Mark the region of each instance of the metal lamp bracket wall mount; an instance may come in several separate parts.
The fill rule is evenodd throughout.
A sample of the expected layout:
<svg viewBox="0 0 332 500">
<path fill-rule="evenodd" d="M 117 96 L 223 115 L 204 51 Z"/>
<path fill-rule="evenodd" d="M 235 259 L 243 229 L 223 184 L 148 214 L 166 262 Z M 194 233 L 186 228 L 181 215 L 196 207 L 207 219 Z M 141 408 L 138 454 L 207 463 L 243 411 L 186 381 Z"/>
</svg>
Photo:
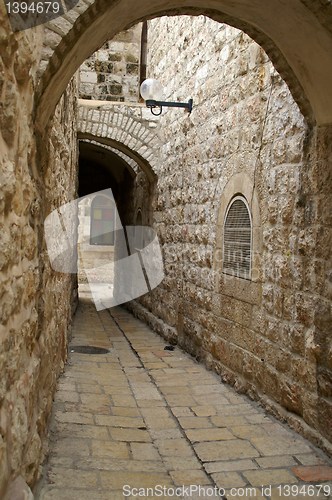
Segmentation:
<svg viewBox="0 0 332 500">
<path fill-rule="evenodd" d="M 148 79 L 143 81 L 140 88 L 140 92 L 142 97 L 145 101 L 148 108 L 150 108 L 151 112 L 154 116 L 158 116 L 162 114 L 163 107 L 174 107 L 183 108 L 187 110 L 190 115 L 193 107 L 193 99 L 189 99 L 188 102 L 176 102 L 162 101 L 163 93 L 163 88 L 161 84 L 158 80 L 152 79 Z"/>
</svg>

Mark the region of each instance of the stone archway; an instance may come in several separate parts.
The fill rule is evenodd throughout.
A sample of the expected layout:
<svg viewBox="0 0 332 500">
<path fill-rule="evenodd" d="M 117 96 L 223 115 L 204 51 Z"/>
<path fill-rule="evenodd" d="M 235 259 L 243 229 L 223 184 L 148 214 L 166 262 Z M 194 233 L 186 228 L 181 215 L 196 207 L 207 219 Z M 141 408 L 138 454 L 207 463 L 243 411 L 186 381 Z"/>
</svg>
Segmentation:
<svg viewBox="0 0 332 500">
<path fill-rule="evenodd" d="M 143 116 L 146 110 L 142 105 L 138 105 L 126 106 L 122 104 L 112 103 L 105 103 L 80 100 L 79 103 L 78 126 L 78 138 L 92 140 L 120 151 L 136 162 L 152 184 L 155 183 L 161 142 L 159 136 L 154 132 L 154 128 L 150 126 L 155 124 Z"/>
<path fill-rule="evenodd" d="M 89 2 L 81 2 L 63 18 L 59 18 L 49 23 L 45 29 L 45 37 L 39 74 L 40 80 L 37 95 L 37 123 L 41 130 L 46 124 L 71 77 L 82 62 L 108 39 L 117 33 L 143 19 L 166 15 L 206 15 L 217 21 L 227 23 L 244 31 L 262 46 L 288 85 L 297 103 L 308 120 L 314 120 L 320 125 L 332 123 L 332 68 L 330 62 L 332 47 L 332 6 L 317 0 L 310 1 L 296 0 L 289 2 L 281 0 L 269 0 L 268 7 L 265 0 L 238 1 L 194 0 L 157 0 L 152 3 L 145 0 L 138 4 L 132 0 L 125 1 L 89 0 Z"/>
</svg>

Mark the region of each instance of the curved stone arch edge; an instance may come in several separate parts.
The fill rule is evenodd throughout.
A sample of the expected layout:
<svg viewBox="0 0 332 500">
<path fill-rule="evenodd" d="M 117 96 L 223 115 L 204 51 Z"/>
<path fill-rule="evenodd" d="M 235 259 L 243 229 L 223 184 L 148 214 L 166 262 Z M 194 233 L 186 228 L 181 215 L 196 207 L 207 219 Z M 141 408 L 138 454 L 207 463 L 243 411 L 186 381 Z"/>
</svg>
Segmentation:
<svg viewBox="0 0 332 500">
<path fill-rule="evenodd" d="M 79 66 L 90 54 L 104 43 L 110 36 L 105 36 L 91 45 L 90 49 L 80 58 L 75 57 L 75 63 L 71 53 L 77 46 L 80 41 L 83 45 L 85 36 L 89 41 L 89 33 L 80 33 L 83 23 L 79 17 L 69 32 L 62 40 L 51 57 L 48 65 L 42 76 L 36 103 L 36 125 L 43 128 L 52 114 L 56 103 L 64 90 L 70 78 Z M 134 17 L 112 31 L 111 36 L 145 19 L 150 19 L 166 15 L 205 15 L 216 21 L 228 24 L 245 32 L 259 44 L 266 52 L 270 58 L 272 63 L 288 86 L 302 113 L 309 123 L 314 122 L 314 116 L 311 104 L 294 72 L 286 58 L 276 44 L 267 34 L 245 21 L 238 19 L 216 10 L 188 7 L 179 8 L 151 13 L 147 12 L 144 16 Z M 81 35 L 74 40 L 74 48 L 66 53 L 66 46 L 73 45 L 71 41 L 76 30 Z M 99 19 L 102 23 L 101 16 L 108 14 L 110 10 L 117 8 L 119 1 L 115 6 L 113 5 L 100 14 Z M 87 18 L 92 8 L 96 8 L 95 3 L 84 12 Z M 89 24 L 82 28 L 89 32 Z M 70 67 L 75 64 L 75 68 Z"/>
<path fill-rule="evenodd" d="M 78 139 L 78 142 L 84 144 L 90 145 L 97 149 L 101 151 L 106 151 L 109 155 L 111 157 L 117 157 L 118 161 L 123 165 L 123 167 L 127 169 L 129 173 L 132 178 L 135 178 L 136 174 L 135 170 L 134 170 L 130 164 L 126 162 L 125 158 L 117 154 L 114 150 L 115 148 L 110 149 L 112 148 L 103 147 L 103 145 L 95 143 L 97 142 L 95 141 L 91 141 L 87 139 Z"/>
<path fill-rule="evenodd" d="M 102 146 L 103 145 L 109 146 L 122 152 L 130 158 L 132 158 L 146 175 L 148 180 L 151 184 L 155 184 L 157 181 L 157 175 L 154 171 L 153 168 L 149 162 L 136 152 L 131 149 L 125 144 L 110 138 L 100 137 L 88 133 L 78 132 L 77 137 L 78 140 L 96 142 Z"/>
</svg>

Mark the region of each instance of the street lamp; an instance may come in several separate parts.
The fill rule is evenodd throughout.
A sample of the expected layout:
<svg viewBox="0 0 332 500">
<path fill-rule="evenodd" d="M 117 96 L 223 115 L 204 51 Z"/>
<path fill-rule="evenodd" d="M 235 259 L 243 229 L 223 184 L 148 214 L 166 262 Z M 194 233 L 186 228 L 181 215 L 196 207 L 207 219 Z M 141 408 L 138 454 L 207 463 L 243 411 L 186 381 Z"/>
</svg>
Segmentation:
<svg viewBox="0 0 332 500">
<path fill-rule="evenodd" d="M 193 99 L 189 99 L 189 101 L 185 103 L 171 102 L 166 102 L 161 100 L 163 96 L 163 89 L 162 85 L 158 80 L 152 79 L 147 79 L 143 81 L 140 87 L 140 91 L 142 98 L 146 101 L 146 106 L 150 108 L 152 115 L 159 116 L 162 112 L 162 107 L 176 107 L 183 108 L 187 109 L 190 114 L 193 106 Z M 159 108 L 158 112 L 153 111 L 157 108 Z"/>
</svg>

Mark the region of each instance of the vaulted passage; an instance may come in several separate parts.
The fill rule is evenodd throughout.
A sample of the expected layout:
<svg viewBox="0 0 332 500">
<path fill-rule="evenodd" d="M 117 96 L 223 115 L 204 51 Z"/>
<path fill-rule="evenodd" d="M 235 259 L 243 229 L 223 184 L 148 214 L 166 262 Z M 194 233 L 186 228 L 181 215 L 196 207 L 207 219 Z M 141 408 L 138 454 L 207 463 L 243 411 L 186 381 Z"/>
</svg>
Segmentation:
<svg viewBox="0 0 332 500">
<path fill-rule="evenodd" d="M 126 162 L 114 152 L 91 143 L 80 141 L 78 191 L 79 197 L 83 197 L 89 194 L 107 189 L 111 189 L 117 206 L 119 211 L 120 218 L 129 224 L 130 212 L 130 201 L 133 196 L 132 191 L 136 174 Z"/>
<path fill-rule="evenodd" d="M 286 485 L 315 487 L 322 499 L 328 497 L 331 479 L 332 361 L 332 288 L 331 284 L 332 210 L 332 5 L 322 0 L 216 1 L 157 0 L 150 2 L 79 0 L 69 11 L 47 23 L 15 32 L 1 3 L 0 60 L 0 499 L 13 500 L 23 498 L 46 500 L 123 498 L 123 482 L 139 487 L 197 485 L 223 488 L 230 499 L 230 488 L 268 488 L 259 494 L 269 500 Z M 160 113 L 153 114 L 139 95 L 140 83 L 146 76 L 162 82 L 164 102 L 194 102 L 192 111 L 164 105 Z"/>
</svg>

